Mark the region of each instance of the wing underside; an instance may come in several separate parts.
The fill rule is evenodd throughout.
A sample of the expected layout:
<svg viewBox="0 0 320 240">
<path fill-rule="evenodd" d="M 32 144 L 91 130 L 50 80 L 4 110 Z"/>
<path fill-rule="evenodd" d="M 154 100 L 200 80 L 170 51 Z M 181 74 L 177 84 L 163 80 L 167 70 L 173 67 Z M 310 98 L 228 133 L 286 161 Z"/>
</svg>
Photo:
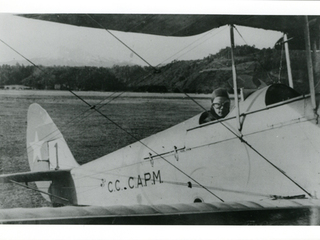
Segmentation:
<svg viewBox="0 0 320 240">
<path fill-rule="evenodd" d="M 195 35 L 229 24 L 233 24 L 263 29 L 279 31 L 288 33 L 292 36 L 302 36 L 304 27 L 304 16 L 294 15 L 288 15 L 284 16 L 278 15 L 230 15 L 208 14 L 204 15 L 190 14 L 20 14 L 19 16 L 36 19 L 79 26 L 95 28 L 103 28 L 112 30 L 168 36 L 190 36 Z M 319 16 L 309 16 L 309 21 L 312 23 L 319 20 Z"/>
<path fill-rule="evenodd" d="M 70 175 L 70 170 L 54 170 L 52 171 L 48 171 L 32 172 L 28 172 L 16 173 L 12 174 L 0 175 L 0 183 L 11 183 L 12 181 L 19 182 L 23 182 L 28 183 L 26 182 L 45 181 L 52 181 L 57 179 L 61 179 L 65 177 Z"/>
<path fill-rule="evenodd" d="M 69 206 L 57 208 L 5 209 L 0 210 L 0 223 L 32 224 L 36 223 L 47 224 L 150 224 L 154 225 L 191 224 L 197 224 L 237 225 L 242 224 L 264 225 L 268 224 L 283 225 L 306 225 L 319 224 L 319 220 L 317 216 L 319 215 L 320 204 L 318 200 L 308 199 L 297 199 L 295 200 L 265 200 L 257 202 L 205 203 L 145 206 L 144 205 L 103 207 L 97 206 Z"/>
</svg>

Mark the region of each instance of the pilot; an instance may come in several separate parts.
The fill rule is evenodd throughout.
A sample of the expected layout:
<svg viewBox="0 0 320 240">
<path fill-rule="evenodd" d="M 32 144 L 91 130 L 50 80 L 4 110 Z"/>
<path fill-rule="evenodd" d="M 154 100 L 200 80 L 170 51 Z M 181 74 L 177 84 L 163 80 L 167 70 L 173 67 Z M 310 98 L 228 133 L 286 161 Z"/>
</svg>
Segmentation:
<svg viewBox="0 0 320 240">
<path fill-rule="evenodd" d="M 211 102 L 211 106 L 210 110 L 205 112 L 200 116 L 199 123 L 201 124 L 205 123 L 223 118 L 229 113 L 230 107 L 230 101 L 229 96 L 226 89 L 222 88 L 217 88 L 219 89 L 214 90 L 212 94 Z"/>
</svg>

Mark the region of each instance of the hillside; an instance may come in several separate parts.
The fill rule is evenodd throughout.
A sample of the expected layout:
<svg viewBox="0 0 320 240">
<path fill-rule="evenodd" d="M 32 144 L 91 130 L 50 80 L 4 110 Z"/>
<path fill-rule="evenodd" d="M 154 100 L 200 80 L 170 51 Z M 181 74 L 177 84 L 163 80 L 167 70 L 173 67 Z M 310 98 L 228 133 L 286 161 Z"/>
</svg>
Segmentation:
<svg viewBox="0 0 320 240">
<path fill-rule="evenodd" d="M 157 68 L 137 66 L 113 66 L 112 68 L 92 67 L 72 67 L 60 66 L 46 67 L 40 66 L 36 67 L 32 66 L 17 65 L 13 66 L 5 65 L 0 66 L 0 86 L 15 84 L 25 85 L 35 89 L 64 89 L 104 91 L 137 91 L 160 92 L 174 92 L 207 93 L 212 92 L 213 88 L 222 87 L 232 90 L 232 77 L 230 53 L 230 48 L 228 47 L 220 50 L 217 54 L 209 56 L 201 60 L 179 61 L 174 61 L 164 66 Z M 235 47 L 235 57 L 238 81 L 238 88 L 253 89 L 276 82 L 287 83 L 287 79 L 286 64 L 284 54 L 280 50 L 272 49 L 257 49 L 253 46 L 244 45 Z M 291 51 L 290 53 L 294 84 L 299 92 L 304 93 L 308 91 L 306 66 L 304 52 L 302 51 Z"/>
</svg>

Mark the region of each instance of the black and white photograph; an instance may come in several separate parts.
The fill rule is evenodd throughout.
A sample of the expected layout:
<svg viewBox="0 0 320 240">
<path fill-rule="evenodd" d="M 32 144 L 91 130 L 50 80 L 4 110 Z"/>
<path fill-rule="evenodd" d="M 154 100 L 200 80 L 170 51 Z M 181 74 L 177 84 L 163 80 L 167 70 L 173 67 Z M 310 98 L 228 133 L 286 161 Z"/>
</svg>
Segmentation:
<svg viewBox="0 0 320 240">
<path fill-rule="evenodd" d="M 118 235 L 104 236 L 101 230 L 104 226 L 112 232 L 125 232 L 126 227 L 141 234 L 150 227 L 156 228 L 147 239 L 166 239 L 167 228 L 186 230 L 194 229 L 188 239 L 227 239 L 225 235 L 193 235 L 202 226 L 208 231 L 223 228 L 226 232 L 241 228 L 247 230 L 273 226 L 308 227 L 308 233 L 299 232 L 289 239 L 314 239 L 311 234 L 320 223 L 320 15 L 315 12 L 320 3 L 312 0 L 305 5 L 298 1 L 206 2 L 189 2 L 175 1 L 152 5 L 151 0 L 134 3 L 93 1 L 65 7 L 56 3 L 22 6 L 6 5 L 0 13 L 0 222 L 12 232 L 19 228 L 36 231 L 42 226 L 57 231 L 74 227 L 98 227 L 101 237 L 96 231 L 90 239 L 122 239 Z M 241 239 L 271 239 L 266 235 L 243 235 Z M 146 239 L 129 233 L 124 239 Z M 87 239 L 85 235 L 77 237 L 68 233 L 68 239 Z M 168 239 L 185 239 L 179 235 L 170 235 Z M 4 239 L 15 239 L 8 232 Z"/>
</svg>

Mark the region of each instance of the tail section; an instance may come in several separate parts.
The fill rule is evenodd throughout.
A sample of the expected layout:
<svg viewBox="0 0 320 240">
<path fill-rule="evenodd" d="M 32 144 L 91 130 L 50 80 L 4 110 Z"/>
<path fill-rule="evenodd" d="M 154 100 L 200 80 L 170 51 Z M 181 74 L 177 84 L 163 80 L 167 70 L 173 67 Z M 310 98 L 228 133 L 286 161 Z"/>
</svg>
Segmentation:
<svg viewBox="0 0 320 240">
<path fill-rule="evenodd" d="M 28 159 L 31 171 L 32 172 L 36 172 L 60 170 L 67 170 L 79 166 L 79 165 L 74 158 L 66 142 L 61 133 L 48 114 L 40 105 L 35 103 L 30 106 L 28 112 L 27 137 L 27 145 Z M 38 189 L 60 196 L 66 196 L 69 200 L 73 194 L 71 189 L 74 189 L 73 181 L 68 176 L 68 179 L 56 179 L 52 181 L 44 181 L 36 182 Z M 45 199 L 51 201 L 54 199 L 49 199 L 48 195 L 42 194 Z"/>
<path fill-rule="evenodd" d="M 43 171 L 63 169 L 71 169 L 80 165 L 75 161 L 75 160 L 66 142 L 61 133 L 56 126 L 46 111 L 39 105 L 34 103 L 35 104 L 30 105 L 28 112 L 27 139 L 27 147 L 29 164 L 32 171 Z"/>
</svg>

